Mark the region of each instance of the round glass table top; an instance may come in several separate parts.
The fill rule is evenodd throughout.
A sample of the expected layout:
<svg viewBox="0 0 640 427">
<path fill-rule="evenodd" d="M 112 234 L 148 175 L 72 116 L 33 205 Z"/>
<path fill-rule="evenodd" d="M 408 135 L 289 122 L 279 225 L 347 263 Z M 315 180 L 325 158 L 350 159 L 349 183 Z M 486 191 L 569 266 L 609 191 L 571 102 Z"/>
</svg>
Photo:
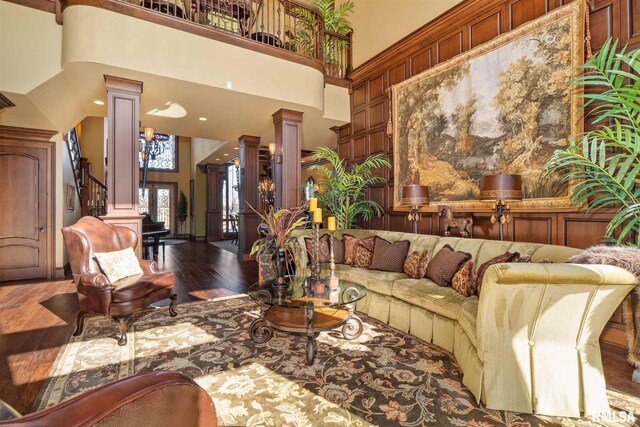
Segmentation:
<svg viewBox="0 0 640 427">
<path fill-rule="evenodd" d="M 250 286 L 247 292 L 252 299 L 265 304 L 276 306 L 295 308 L 306 308 L 311 300 L 314 306 L 336 307 L 354 303 L 365 297 L 368 289 L 360 285 L 342 279 L 338 279 L 338 285 L 330 289 L 326 284 L 326 279 L 313 283 L 311 279 L 302 277 L 291 277 L 288 284 L 277 285 L 274 280 L 263 284 L 255 283 Z"/>
</svg>

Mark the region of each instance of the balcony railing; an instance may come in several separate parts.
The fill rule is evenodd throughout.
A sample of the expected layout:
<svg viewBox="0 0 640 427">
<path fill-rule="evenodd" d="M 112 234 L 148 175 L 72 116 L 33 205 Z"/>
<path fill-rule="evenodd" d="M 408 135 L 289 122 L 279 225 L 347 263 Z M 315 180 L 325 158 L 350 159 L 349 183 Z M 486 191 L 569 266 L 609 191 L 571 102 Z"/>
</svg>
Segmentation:
<svg viewBox="0 0 640 427">
<path fill-rule="evenodd" d="M 255 42 L 257 47 L 265 45 L 321 62 L 325 67 L 325 76 L 335 79 L 345 79 L 351 68 L 351 35 L 342 35 L 325 30 L 323 19 L 314 7 L 297 0 L 106 0 L 110 3 L 122 3 L 176 19 L 181 20 Z"/>
</svg>

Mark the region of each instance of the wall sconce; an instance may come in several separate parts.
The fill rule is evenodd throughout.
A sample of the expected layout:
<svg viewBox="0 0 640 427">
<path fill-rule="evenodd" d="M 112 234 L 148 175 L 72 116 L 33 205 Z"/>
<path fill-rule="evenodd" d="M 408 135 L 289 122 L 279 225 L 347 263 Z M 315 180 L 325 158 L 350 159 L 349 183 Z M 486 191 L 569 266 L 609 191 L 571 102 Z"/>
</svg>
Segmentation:
<svg viewBox="0 0 640 427">
<path fill-rule="evenodd" d="M 238 190 L 239 190 L 240 178 L 240 160 L 241 159 L 237 158 L 233 160 L 233 163 L 235 167 L 236 171 L 236 177 Z"/>
<path fill-rule="evenodd" d="M 522 201 L 522 184 L 520 175 L 499 174 L 493 175 L 485 175 L 482 180 L 482 186 L 480 194 L 480 200 L 485 201 L 496 201 L 492 210 L 491 223 L 498 223 L 499 229 L 499 240 L 503 240 L 503 226 L 510 221 L 510 207 L 505 201 Z"/>
<path fill-rule="evenodd" d="M 276 155 L 276 144 L 277 143 L 273 142 L 268 144 L 269 151 L 271 158 L 276 164 L 280 164 L 281 162 L 281 157 L 280 155 Z"/>
</svg>

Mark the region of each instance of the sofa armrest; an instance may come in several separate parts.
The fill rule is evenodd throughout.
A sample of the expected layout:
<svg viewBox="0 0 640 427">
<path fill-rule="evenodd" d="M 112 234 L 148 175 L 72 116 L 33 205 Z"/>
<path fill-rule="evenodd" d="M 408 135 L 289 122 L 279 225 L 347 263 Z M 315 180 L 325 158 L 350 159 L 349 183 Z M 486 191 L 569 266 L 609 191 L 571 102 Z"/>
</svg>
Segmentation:
<svg viewBox="0 0 640 427">
<path fill-rule="evenodd" d="M 615 310 L 637 283 L 637 277 L 625 270 L 611 265 L 533 264 L 508 263 L 491 266 L 484 277 L 479 301 L 476 330 L 478 356 L 484 365 L 484 389 L 505 390 L 503 395 L 488 393 L 487 406 L 492 408 L 510 401 L 508 408 L 531 412 L 532 407 L 522 406 L 522 402 L 536 402 L 544 388 L 551 390 L 559 383 L 578 389 L 605 390 L 597 381 L 602 381 L 599 342 L 601 332 Z M 538 399 L 537 404 L 541 409 L 546 403 Z"/>
<path fill-rule="evenodd" d="M 41 427 L 65 426 L 72 427 L 90 425 L 134 425 L 173 426 L 179 425 L 184 427 L 217 426 L 216 411 L 210 396 L 192 380 L 184 375 L 176 372 L 156 371 L 126 378 L 91 390 L 48 409 L 5 422 L 0 422 L 0 426 L 26 426 L 37 425 Z"/>
</svg>

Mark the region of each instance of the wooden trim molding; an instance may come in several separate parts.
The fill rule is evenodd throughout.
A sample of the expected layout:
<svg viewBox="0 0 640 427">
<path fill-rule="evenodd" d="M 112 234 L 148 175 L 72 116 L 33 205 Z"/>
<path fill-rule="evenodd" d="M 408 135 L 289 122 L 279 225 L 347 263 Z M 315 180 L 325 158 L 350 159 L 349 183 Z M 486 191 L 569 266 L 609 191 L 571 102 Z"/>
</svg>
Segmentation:
<svg viewBox="0 0 640 427">
<path fill-rule="evenodd" d="M 52 137 L 59 132 L 53 130 L 33 129 L 0 125 L 0 139 L 18 139 L 28 141 L 32 141 L 45 142 L 54 145 L 54 141 L 50 141 Z"/>
<path fill-rule="evenodd" d="M 135 80 L 119 77 L 107 75 L 104 75 L 105 85 L 106 89 L 121 92 L 125 92 L 133 94 L 138 95 L 143 93 L 143 82 Z"/>
<path fill-rule="evenodd" d="M 4 108 L 12 107 L 16 105 L 4 95 L 1 92 L 0 94 L 0 110 Z"/>
<path fill-rule="evenodd" d="M 5 0 L 8 2 L 28 7 L 47 12 L 52 13 L 56 13 L 56 0 Z"/>
<path fill-rule="evenodd" d="M 71 6 L 88 6 L 100 8 L 179 30 L 254 51 L 314 68 L 325 74 L 325 68 L 322 61 L 302 56 L 294 53 L 243 37 L 227 33 L 176 17 L 165 15 L 131 4 L 107 0 L 62 0 L 62 11 Z"/>
</svg>

